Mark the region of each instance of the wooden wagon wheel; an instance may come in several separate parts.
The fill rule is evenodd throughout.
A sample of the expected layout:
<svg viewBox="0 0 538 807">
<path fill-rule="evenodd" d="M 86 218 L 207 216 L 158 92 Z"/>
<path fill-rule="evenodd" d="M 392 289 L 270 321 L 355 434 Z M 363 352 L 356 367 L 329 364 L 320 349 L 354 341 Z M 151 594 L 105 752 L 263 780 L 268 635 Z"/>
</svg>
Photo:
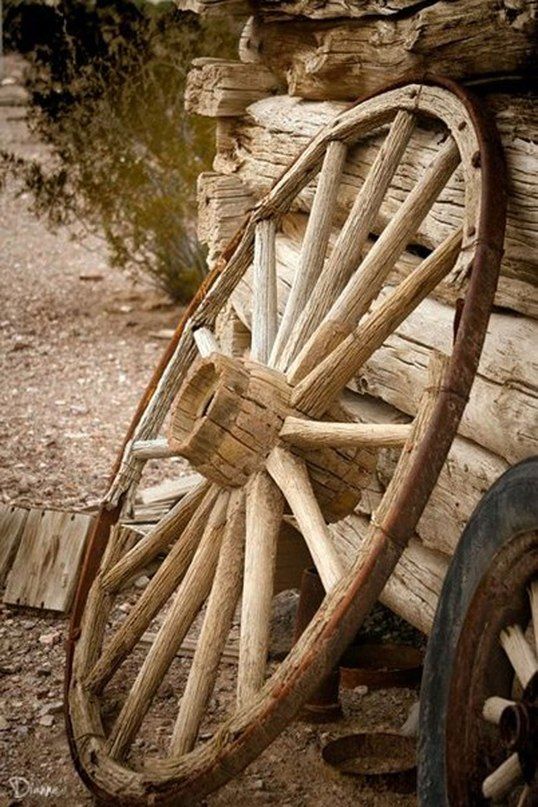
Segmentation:
<svg viewBox="0 0 538 807">
<path fill-rule="evenodd" d="M 445 580 L 427 652 L 421 695 L 421 721 L 419 796 L 422 804 L 445 804 L 449 805 L 499 803 L 529 807 L 538 801 L 538 456 L 520 463 L 507 471 L 493 486 L 479 504 L 465 529 Z"/>
<path fill-rule="evenodd" d="M 253 212 L 180 326 L 167 357 L 139 409 L 86 558 L 73 618 L 67 677 L 68 728 L 73 756 L 86 783 L 102 797 L 129 804 L 188 803 L 220 786 L 256 757 L 287 723 L 337 659 L 382 590 L 417 523 L 454 437 L 477 367 L 498 276 L 504 231 L 503 167 L 496 135 L 466 94 L 447 82 L 428 81 L 393 87 L 350 108 L 319 133 Z M 416 416 L 411 425 L 358 424 L 345 406 L 343 390 L 397 326 L 449 273 L 467 288 L 451 356 L 434 355 Z M 286 659 L 273 670 L 267 670 L 268 631 L 276 544 L 283 519 L 292 519 L 302 534 L 328 593 L 318 613 Z M 205 478 L 198 488 L 182 500 L 135 546 L 124 551 L 121 530 L 109 526 L 126 515 L 146 457 L 181 453 Z M 351 567 L 346 568 L 332 541 L 329 524 L 347 517 L 355 508 L 379 447 L 402 446 L 396 471 Z M 443 202 L 443 189 L 453 174 L 464 196 L 464 215 L 446 235 L 391 292 L 382 291 L 401 252 L 415 241 L 422 220 Z M 161 686 L 197 614 L 201 622 L 193 661 L 182 691 L 167 699 L 173 714 L 165 726 L 168 747 L 165 754 L 140 753 L 136 739 L 153 704 L 164 710 Z M 241 629 L 235 705 L 208 739 L 198 737 L 238 600 L 241 604 Z M 276 271 L 275 242 L 280 220 L 318 173 L 316 190 L 302 246 L 300 267 L 287 294 Z M 380 228 L 379 207 L 416 131 L 431 136 L 432 160 L 390 221 Z M 387 135 L 331 249 L 334 209 L 349 152 L 379 133 Z M 253 290 L 249 310 L 241 314 L 253 330 L 249 356 L 226 355 L 215 334 L 215 321 L 224 306 L 242 296 L 251 283 Z M 121 625 L 106 630 L 113 603 L 122 586 L 165 553 L 165 557 Z M 140 638 L 157 616 L 161 623 L 153 644 L 139 663 Z M 129 684 L 116 709 L 107 702 L 107 692 L 116 698 L 124 680 Z M 159 433 L 170 410 L 165 448 Z M 368 235 L 379 234 L 367 251 Z"/>
</svg>

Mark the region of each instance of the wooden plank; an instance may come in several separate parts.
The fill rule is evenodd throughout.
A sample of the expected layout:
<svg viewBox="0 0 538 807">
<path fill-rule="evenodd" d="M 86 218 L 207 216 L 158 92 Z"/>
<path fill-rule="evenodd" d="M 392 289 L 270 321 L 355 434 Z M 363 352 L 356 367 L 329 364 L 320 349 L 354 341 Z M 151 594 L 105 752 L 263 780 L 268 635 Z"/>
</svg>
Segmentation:
<svg viewBox="0 0 538 807">
<path fill-rule="evenodd" d="M 203 479 L 201 475 L 195 472 L 192 472 L 173 480 L 169 479 L 157 484 L 137 491 L 137 501 L 143 505 L 147 505 L 161 503 L 179 499 L 195 488 Z"/>
<path fill-rule="evenodd" d="M 268 95 L 274 94 L 282 85 L 273 73 L 262 64 L 258 64 L 254 71 L 251 66 L 238 61 L 203 57 L 192 60 L 192 68 L 188 74 L 185 92 L 185 112 L 212 117 L 222 117 L 243 115 L 250 104 Z"/>
<path fill-rule="evenodd" d="M 87 536 L 93 520 L 91 516 L 75 513 L 37 509 L 32 509 L 28 515 L 18 551 L 7 579 L 4 602 L 13 605 L 22 605 L 65 612 L 69 610 L 74 592 L 80 564 Z"/>
<path fill-rule="evenodd" d="M 0 506 L 0 587 L 4 584 L 18 549 L 28 514 L 28 509 L 14 506 Z"/>
</svg>

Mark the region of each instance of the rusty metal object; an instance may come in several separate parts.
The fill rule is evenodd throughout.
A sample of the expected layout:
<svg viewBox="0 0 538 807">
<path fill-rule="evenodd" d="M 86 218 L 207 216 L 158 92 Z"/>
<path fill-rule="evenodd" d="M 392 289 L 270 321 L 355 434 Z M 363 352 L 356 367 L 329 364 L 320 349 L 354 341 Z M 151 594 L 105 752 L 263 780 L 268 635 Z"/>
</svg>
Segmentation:
<svg viewBox="0 0 538 807">
<path fill-rule="evenodd" d="M 342 715 L 342 710 L 339 698 L 339 670 L 336 666 L 323 681 L 304 706 L 300 716 L 307 721 L 318 723 L 329 722 L 339 719 Z M 300 596 L 295 624 L 294 643 L 296 643 L 314 617 L 323 601 L 325 594 L 319 575 L 315 569 L 311 568 L 303 571 L 301 582 Z"/>
<path fill-rule="evenodd" d="M 327 743 L 322 750 L 322 757 L 325 763 L 335 769 L 341 774 L 357 777 L 370 787 L 401 793 L 413 793 L 416 785 L 416 740 L 397 733 L 383 732 L 366 732 L 343 736 Z"/>
<path fill-rule="evenodd" d="M 218 787 L 253 760 L 285 726 L 300 706 L 304 695 L 315 690 L 327 673 L 327 669 L 344 650 L 392 572 L 423 511 L 454 438 L 477 368 L 498 277 L 503 244 L 506 206 L 504 168 L 499 140 L 494 126 L 468 92 L 449 80 L 420 76 L 413 80 L 445 87 L 457 96 L 471 115 L 480 145 L 479 156 L 483 180 L 480 218 L 472 272 L 446 380 L 425 438 L 397 498 L 354 568 L 334 590 L 323 605 L 325 622 L 315 629 L 306 629 L 296 653 L 292 652 L 281 675 L 275 677 L 270 698 L 252 713 L 248 726 L 235 725 L 231 731 L 225 725 L 204 748 L 205 759 L 187 773 L 179 769 L 160 783 L 151 796 L 154 803 L 192 804 L 195 799 L 207 793 L 207 769 L 211 767 L 211 788 Z M 119 514 L 119 508 L 112 514 L 102 513 L 87 551 L 71 623 L 66 674 L 66 690 L 70 683 L 73 651 L 87 594 L 97 571 L 111 525 Z M 102 795 L 102 789 L 80 762 L 70 720 L 67 715 L 67 732 L 73 757 L 81 776 L 94 792 Z M 128 433 L 127 442 L 164 367 L 163 362 L 146 393 Z M 197 308 L 209 285 L 225 268 L 225 260 L 194 301 L 189 314 Z M 132 773 L 132 788 L 144 787 L 144 778 Z M 129 800 L 134 804 L 147 804 L 146 792 Z M 169 349 L 170 354 L 184 326 L 183 320 Z M 376 95 L 411 82 L 410 80 L 380 90 Z M 229 250 L 229 255 L 242 236 L 241 230 Z"/>
<path fill-rule="evenodd" d="M 500 733 L 508 752 L 517 752 L 525 783 L 530 785 L 535 781 L 538 765 L 538 673 L 535 673 L 521 695 L 512 706 L 508 706 L 503 710 L 500 720 Z"/>
<path fill-rule="evenodd" d="M 346 689 L 353 689 L 359 686 L 366 686 L 370 689 L 394 687 L 411 688 L 419 685 L 422 673 L 423 653 L 416 648 L 406 645 L 390 644 L 353 644 L 345 651 L 340 664 L 340 686 Z"/>
</svg>

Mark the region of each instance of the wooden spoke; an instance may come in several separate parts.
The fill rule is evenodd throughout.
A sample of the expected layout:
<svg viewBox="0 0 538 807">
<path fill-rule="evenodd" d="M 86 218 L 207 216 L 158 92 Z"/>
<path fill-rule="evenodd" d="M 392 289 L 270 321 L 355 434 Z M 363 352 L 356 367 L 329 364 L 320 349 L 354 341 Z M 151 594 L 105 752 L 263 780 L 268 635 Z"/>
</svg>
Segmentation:
<svg viewBox="0 0 538 807">
<path fill-rule="evenodd" d="M 170 448 L 166 438 L 162 437 L 148 440 L 138 440 L 133 443 L 131 449 L 131 455 L 133 458 L 146 460 L 153 459 L 167 458 L 173 456 L 177 456 L 177 452 L 175 452 Z"/>
<path fill-rule="evenodd" d="M 492 696 L 487 699 L 484 705 L 482 713 L 485 720 L 494 724 L 499 724 L 501 715 L 506 707 L 514 705 L 514 701 L 497 696 Z"/>
<path fill-rule="evenodd" d="M 365 447 L 369 446 L 377 448 L 404 445 L 411 432 L 412 424 L 363 424 L 314 421 L 288 416 L 285 420 L 279 436 L 285 441 L 304 448 L 313 448 L 322 446 L 341 447 Z"/>
<path fill-rule="evenodd" d="M 122 757 L 132 743 L 149 708 L 155 694 L 201 606 L 209 593 L 218 559 L 224 525 L 223 520 L 224 508 L 228 500 L 228 494 L 224 492 L 219 497 L 216 508 L 217 512 L 215 519 L 210 518 L 191 563 L 178 589 L 171 606 L 143 663 L 108 739 L 108 750 L 113 758 L 118 759 Z"/>
<path fill-rule="evenodd" d="M 309 373 L 302 386 L 304 390 L 310 388 L 327 400 L 331 400 L 387 338 L 432 291 L 449 272 L 455 264 L 462 243 L 462 230 L 458 229 L 433 251 L 408 277 L 404 279 L 382 303 L 353 330 L 344 323 L 327 318 L 309 341 L 290 369 L 289 378 L 294 382 Z M 317 382 L 323 378 L 322 389 Z"/>
<path fill-rule="evenodd" d="M 197 510 L 210 489 L 210 483 L 204 481 L 183 497 L 155 526 L 155 527 L 103 575 L 102 587 L 109 592 L 117 591 L 131 579 L 133 575 L 150 562 L 171 543 L 178 538 Z M 216 497 L 216 490 L 213 490 L 212 497 Z"/>
<path fill-rule="evenodd" d="M 231 625 L 241 588 L 241 576 L 243 565 L 245 530 L 244 492 L 237 489 L 231 493 L 227 513 L 227 519 L 214 581 L 207 605 L 207 609 L 183 696 L 170 747 L 170 755 L 181 755 L 191 750 L 196 740 L 205 708 L 214 686 L 221 657 Z"/>
<path fill-rule="evenodd" d="M 304 461 L 284 449 L 276 447 L 269 456 L 267 462 L 267 469 L 281 490 L 289 504 L 309 549 L 326 591 L 330 591 L 343 575 L 343 565 L 334 547 L 330 533 L 315 496 Z"/>
<path fill-rule="evenodd" d="M 120 627 L 107 643 L 101 656 L 88 676 L 85 684 L 94 692 L 100 692 L 126 657 L 132 650 L 159 611 L 171 596 L 186 573 L 195 553 L 199 551 L 200 538 L 203 532 L 205 544 L 210 537 L 217 542 L 223 529 L 226 494 L 222 493 L 213 507 L 214 497 L 210 491 L 182 535 L 142 593 L 136 604 Z"/>
<path fill-rule="evenodd" d="M 497 801 L 507 796 L 510 792 L 522 779 L 522 772 L 517 753 L 514 753 L 483 781 L 482 792 L 485 798 L 493 801 Z"/>
<path fill-rule="evenodd" d="M 252 319 L 252 341 L 251 356 L 253 360 L 266 363 L 268 359 L 275 338 L 277 325 L 277 298 L 275 245 L 276 227 L 274 219 L 265 219 L 257 223 L 256 227 L 254 247 L 253 278 L 254 293 Z"/>
<path fill-rule="evenodd" d="M 319 175 L 317 187 L 302 245 L 298 265 L 271 355 L 269 365 L 280 367 L 279 358 L 295 323 L 302 312 L 323 267 L 342 173 L 347 153 L 347 146 L 339 141 L 332 141 L 327 148 L 322 168 Z"/>
<path fill-rule="evenodd" d="M 538 656 L 538 580 L 531 583 L 529 591 L 534 635 L 535 652 Z"/>
<path fill-rule="evenodd" d="M 221 352 L 221 349 L 215 336 L 209 328 L 205 327 L 200 327 L 193 331 L 193 337 L 199 352 L 202 357 L 206 357 L 215 352 Z"/>
<path fill-rule="evenodd" d="M 269 640 L 269 634 L 274 575 L 278 537 L 282 518 L 284 500 L 282 494 L 273 481 L 266 473 L 262 472 L 253 477 L 247 492 L 245 570 L 242 603 L 240 649 L 237 692 L 238 706 L 245 706 L 259 690 L 264 682 Z"/>
<path fill-rule="evenodd" d="M 501 643 L 522 686 L 526 687 L 532 677 L 538 670 L 538 661 L 536 655 L 530 647 L 520 626 L 514 625 L 507 628 L 501 632 L 500 639 Z"/>
<path fill-rule="evenodd" d="M 380 206 L 411 136 L 414 126 L 414 116 L 406 111 L 400 111 L 396 116 L 384 144 L 380 149 L 341 231 L 332 253 L 323 270 L 308 302 L 290 336 L 282 361 L 278 365 L 279 369 L 285 370 L 302 345 L 319 323 L 338 295 L 359 263 L 364 245 L 373 225 Z"/>
</svg>

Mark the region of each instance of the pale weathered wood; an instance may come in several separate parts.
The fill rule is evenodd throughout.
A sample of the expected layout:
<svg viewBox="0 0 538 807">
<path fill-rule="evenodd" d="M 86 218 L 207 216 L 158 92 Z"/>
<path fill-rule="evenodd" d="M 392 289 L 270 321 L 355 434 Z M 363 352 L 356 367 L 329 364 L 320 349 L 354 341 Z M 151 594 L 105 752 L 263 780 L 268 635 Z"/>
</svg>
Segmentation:
<svg viewBox="0 0 538 807">
<path fill-rule="evenodd" d="M 25 523 L 29 512 L 27 508 L 6 505 L 0 507 L 0 586 L 3 585 L 18 550 Z"/>
<path fill-rule="evenodd" d="M 304 448 L 311 448 L 327 445 L 334 447 L 353 447 L 370 446 L 379 448 L 403 445 L 409 436 L 411 428 L 409 424 L 367 424 L 358 424 L 314 421 L 288 416 L 280 432 L 280 437 L 285 441 Z"/>
<path fill-rule="evenodd" d="M 502 713 L 506 707 L 514 705 L 514 701 L 498 696 L 490 696 L 484 703 L 482 714 L 485 720 L 489 722 L 497 725 L 499 724 Z"/>
<path fill-rule="evenodd" d="M 336 21 L 332 24 L 322 21 L 287 20 L 271 23 L 258 18 L 251 36 L 250 59 L 256 58 L 287 82 L 291 95 L 319 99 L 341 98 L 353 99 L 377 90 L 380 86 L 423 71 L 425 67 L 432 73 L 458 78 L 491 74 L 530 72 L 537 55 L 537 3 L 530 0 L 511 15 L 510 9 L 500 9 L 496 0 L 466 0 L 464 6 L 455 7 L 449 3 L 432 3 L 414 13 L 395 17 L 376 16 L 355 20 Z"/>
<path fill-rule="evenodd" d="M 245 569 L 243 587 L 241 619 L 240 652 L 237 686 L 237 702 L 240 707 L 246 705 L 257 693 L 264 683 L 269 640 L 271 605 L 274 588 L 274 576 L 276 556 L 284 502 L 283 495 L 272 480 L 264 471 L 254 476 L 247 489 Z"/>
<path fill-rule="evenodd" d="M 376 218 L 382 201 L 403 155 L 415 126 L 414 116 L 405 109 L 397 113 L 386 138 L 380 148 L 337 239 L 335 245 L 303 312 L 293 330 L 280 369 L 287 369 L 291 361 L 334 302 L 361 261 L 363 248 Z M 385 260 L 389 271 L 398 254 L 402 251 L 410 231 L 409 224 L 416 228 L 457 164 L 457 149 L 452 145 L 435 166 L 435 172 L 427 171 L 420 188 L 416 187 L 399 210 L 396 217 L 370 252 L 380 251 L 380 260 Z M 365 282 L 372 284 L 372 293 L 375 297 L 375 285 L 363 263 L 360 276 L 365 275 Z M 383 251 L 383 245 L 393 244 L 392 251 Z M 411 219 L 409 212 L 412 208 L 414 212 Z"/>
<path fill-rule="evenodd" d="M 522 629 L 519 625 L 514 625 L 508 627 L 501 632 L 500 637 L 501 643 L 522 686 L 526 687 L 534 674 L 538 672 L 538 658 L 535 652 L 531 648 L 527 641 Z"/>
<path fill-rule="evenodd" d="M 85 682 L 88 689 L 94 692 L 101 691 L 150 625 L 152 620 L 168 600 L 179 585 L 179 592 L 183 586 L 193 586 L 190 573 L 192 559 L 203 555 L 208 543 L 212 539 L 217 546 L 222 534 L 227 497 L 224 493 L 216 501 L 210 490 L 187 525 L 183 533 L 143 591 L 124 621 L 108 640 L 100 657 L 88 675 Z"/>
<path fill-rule="evenodd" d="M 251 357 L 256 361 L 266 363 L 270 354 L 276 334 L 277 324 L 277 305 L 275 243 L 276 228 L 274 219 L 264 219 L 256 225 L 254 249 L 253 280 L 254 286 L 252 337 Z"/>
<path fill-rule="evenodd" d="M 234 490 L 230 496 L 227 513 L 227 520 L 214 579 L 201 631 L 197 641 L 196 649 L 177 717 L 170 746 L 170 754 L 179 756 L 191 750 L 195 743 L 206 706 L 214 686 L 220 661 L 232 622 L 241 589 L 245 537 L 244 522 L 244 495 L 242 490 Z"/>
<path fill-rule="evenodd" d="M 345 105 L 338 102 L 307 102 L 285 96 L 263 100 L 249 107 L 249 118 L 235 121 L 229 135 L 228 148 L 223 158 L 217 155 L 215 168 L 226 174 L 234 174 L 257 199 L 261 199 L 282 173 L 288 163 L 296 159 L 311 138 L 345 110 Z M 509 189 L 505 250 L 501 272 L 505 278 L 512 278 L 530 285 L 528 292 L 536 297 L 538 257 L 538 213 L 531 201 L 538 193 L 538 112 L 525 95 L 495 94 L 485 99 L 494 117 L 501 136 L 509 174 Z M 379 233 L 394 216 L 405 196 L 415 184 L 439 147 L 437 133 L 418 128 L 411 139 L 405 164 L 396 174 L 381 206 L 374 232 Z M 464 196 L 458 171 L 445 187 L 442 199 L 437 202 L 418 229 L 416 241 L 431 249 L 462 223 Z M 344 172 L 342 188 L 337 200 L 336 223 L 344 220 L 384 140 L 382 133 L 351 149 Z M 293 210 L 305 211 L 310 209 L 314 192 L 310 185 L 294 201 Z"/>
<path fill-rule="evenodd" d="M 302 244 L 298 270 L 295 274 L 271 356 L 270 365 L 282 369 L 280 358 L 282 352 L 289 344 L 290 334 L 308 302 L 311 293 L 322 270 L 330 234 L 332 221 L 343 168 L 347 152 L 347 145 L 338 141 L 332 141 L 328 146 L 318 180 L 314 200 Z"/>
<path fill-rule="evenodd" d="M 186 496 L 191 493 L 205 481 L 200 474 L 191 471 L 177 478 L 164 480 L 164 481 L 148 487 L 138 489 L 136 495 L 136 504 L 140 503 L 143 505 L 149 505 L 162 503 L 175 502 L 179 499 Z"/>
<path fill-rule="evenodd" d="M 107 744 L 111 757 L 115 759 L 121 758 L 133 741 L 150 706 L 156 691 L 160 684 L 201 606 L 209 593 L 217 563 L 224 530 L 223 513 L 223 504 L 227 503 L 228 495 L 222 492 L 214 509 L 215 519 L 210 518 L 198 547 L 172 602 L 171 606 L 141 667 L 108 738 Z"/>
<path fill-rule="evenodd" d="M 214 352 L 221 352 L 220 346 L 213 332 L 209 328 L 201 327 L 193 331 L 193 336 L 199 352 L 202 357 L 206 357 L 210 355 Z"/>
<path fill-rule="evenodd" d="M 244 114 L 247 106 L 264 97 L 275 93 L 282 85 L 273 73 L 262 64 L 258 64 L 255 69 L 238 61 L 233 61 L 217 58 L 203 57 L 192 60 L 192 68 L 188 74 L 185 92 L 185 110 L 190 113 L 213 117 L 237 116 Z"/>
<path fill-rule="evenodd" d="M 183 530 L 190 522 L 209 490 L 209 483 L 204 481 L 192 490 L 160 520 L 158 524 L 112 567 L 105 573 L 102 584 L 109 591 L 116 591 L 124 585 L 133 575 L 153 559 L 171 543 L 181 535 Z"/>
<path fill-rule="evenodd" d="M 64 612 L 68 611 L 72 601 L 87 537 L 93 521 L 92 517 L 84 514 L 38 509 L 31 509 L 26 518 L 18 550 L 7 578 L 3 601 L 8 604 L 28 606 Z"/>
<path fill-rule="evenodd" d="M 493 801 L 497 801 L 507 796 L 510 792 L 522 779 L 522 772 L 517 753 L 513 753 L 494 771 L 484 780 L 482 787 L 482 792 L 485 798 Z"/>
<path fill-rule="evenodd" d="M 326 591 L 332 590 L 342 575 L 342 566 L 333 545 L 331 536 L 314 494 L 305 463 L 284 449 L 277 447 L 270 454 L 267 461 L 267 469 L 281 490 L 288 502 L 309 549 Z"/>
<path fill-rule="evenodd" d="M 413 537 L 380 595 L 380 601 L 425 634 L 430 634 L 445 575 L 448 568 L 449 558 L 436 551 L 424 547 L 418 539 Z M 346 567 L 350 566 L 363 548 L 367 539 L 370 522 L 369 518 L 358 513 L 354 513 L 341 521 L 329 526 L 335 546 Z"/>
<path fill-rule="evenodd" d="M 169 446 L 166 438 L 161 437 L 150 440 L 140 440 L 134 443 L 131 450 L 132 456 L 138 459 L 152 459 L 167 458 L 174 455 Z"/>
<path fill-rule="evenodd" d="M 371 285 L 361 281 L 368 273 L 363 274 L 363 265 L 357 273 L 358 280 L 351 279 L 349 291 L 342 306 L 337 302 L 316 334 L 299 356 L 289 372 L 290 380 L 295 380 L 311 369 L 309 373 L 297 387 L 294 399 L 298 408 L 309 407 L 314 395 L 320 412 L 337 396 L 339 391 L 358 373 L 365 362 L 373 354 L 452 268 L 456 261 L 461 244 L 461 232 L 457 231 L 450 236 L 375 309 L 372 314 L 352 330 L 352 322 L 364 314 L 374 292 Z M 333 324 L 338 327 L 337 333 L 338 345 L 326 337 Z M 330 353 L 326 346 L 330 347 L 335 345 Z M 343 338 L 348 329 L 349 335 Z"/>
<path fill-rule="evenodd" d="M 198 209 L 197 224 L 198 239 L 209 247 L 208 263 L 212 265 L 238 230 L 255 203 L 254 196 L 248 187 L 239 177 L 213 172 L 202 172 L 197 179 L 197 205 Z M 221 159 L 223 154 L 221 145 Z"/>
<path fill-rule="evenodd" d="M 219 314 L 215 326 L 216 335 L 224 353 L 231 356 L 240 357 L 246 356 L 250 349 L 250 345 L 251 335 L 250 331 L 239 317 L 231 301 Z"/>
</svg>

